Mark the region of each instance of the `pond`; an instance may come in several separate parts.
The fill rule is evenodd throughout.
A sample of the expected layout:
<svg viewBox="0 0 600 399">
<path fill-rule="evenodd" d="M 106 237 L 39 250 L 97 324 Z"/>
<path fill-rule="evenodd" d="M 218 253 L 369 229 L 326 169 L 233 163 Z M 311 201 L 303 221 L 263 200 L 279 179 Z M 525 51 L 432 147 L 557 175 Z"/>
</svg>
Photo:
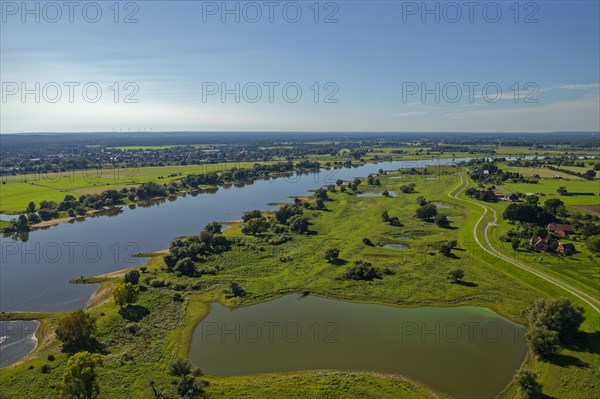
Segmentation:
<svg viewBox="0 0 600 399">
<path fill-rule="evenodd" d="M 324 369 L 361 370 L 399 374 L 458 398 L 493 398 L 505 388 L 524 359 L 527 349 L 524 339 L 524 329 L 485 308 L 473 307 L 439 308 L 435 307 L 401 308 L 383 305 L 355 303 L 310 296 L 288 295 L 277 299 L 250 306 L 232 309 L 212 302 L 210 312 L 198 325 L 194 331 L 190 354 L 192 361 L 208 375 L 225 376 Z"/>
<path fill-rule="evenodd" d="M 0 321 L 0 368 L 13 364 L 31 352 L 37 346 L 37 340 L 35 334 L 40 324 L 38 321 L 30 320 L 17 320 L 15 321 Z"/>
<path fill-rule="evenodd" d="M 386 244 L 382 247 L 389 249 L 408 249 L 408 246 L 401 244 Z"/>
<path fill-rule="evenodd" d="M 157 251 L 167 248 L 172 240 L 179 236 L 198 234 L 207 223 L 214 221 L 227 221 L 241 218 L 243 212 L 252 209 L 273 210 L 278 208 L 270 203 L 291 202 L 290 197 L 304 195 L 313 190 L 328 184 L 334 184 L 338 178 L 346 181 L 376 173 L 379 169 L 394 170 L 405 168 L 418 168 L 430 165 L 446 165 L 454 163 L 449 158 L 440 160 L 396 161 L 367 164 L 357 167 L 333 169 L 266 180 L 220 188 L 214 191 L 151 202 L 134 208 L 124 207 L 111 211 L 108 216 L 90 217 L 31 232 L 26 242 L 2 237 L 0 249 L 0 311 L 67 311 L 84 307 L 97 286 L 91 285 L 68 284 L 70 279 L 82 276 L 91 276 L 142 265 L 147 260 L 130 256 L 135 253 Z M 455 179 L 455 176 L 444 176 L 440 178 Z"/>
<path fill-rule="evenodd" d="M 359 197 L 384 197 L 383 192 L 370 192 L 366 193 L 362 193 L 357 195 Z M 392 191 L 388 191 L 389 197 L 396 197 L 396 192 Z"/>
</svg>

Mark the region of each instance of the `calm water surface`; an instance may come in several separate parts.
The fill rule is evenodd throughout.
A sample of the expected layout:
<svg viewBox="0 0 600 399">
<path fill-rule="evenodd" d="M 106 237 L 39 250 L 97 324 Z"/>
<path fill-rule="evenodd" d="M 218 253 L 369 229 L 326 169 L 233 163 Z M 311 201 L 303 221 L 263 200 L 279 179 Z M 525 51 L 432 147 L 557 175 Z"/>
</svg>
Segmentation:
<svg viewBox="0 0 600 399">
<path fill-rule="evenodd" d="M 524 359 L 527 349 L 523 336 L 523 328 L 484 308 L 470 307 L 438 308 L 434 307 L 400 308 L 382 305 L 352 303 L 310 296 L 289 295 L 274 300 L 250 306 L 233 309 L 211 302 L 211 311 L 194 331 L 190 356 L 194 363 L 210 375 L 224 376 L 323 369 L 364 370 L 402 374 L 458 398 L 492 398 L 502 391 Z"/>
</svg>

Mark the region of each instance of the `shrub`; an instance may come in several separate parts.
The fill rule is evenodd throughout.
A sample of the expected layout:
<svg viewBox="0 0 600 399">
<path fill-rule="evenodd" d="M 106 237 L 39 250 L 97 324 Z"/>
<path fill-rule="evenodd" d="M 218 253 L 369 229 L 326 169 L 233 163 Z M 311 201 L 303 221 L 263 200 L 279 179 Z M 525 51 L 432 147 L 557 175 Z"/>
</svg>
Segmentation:
<svg viewBox="0 0 600 399">
<path fill-rule="evenodd" d="M 382 272 L 376 268 L 372 266 L 372 264 L 368 262 L 360 261 L 355 261 L 355 264 L 347 270 L 344 274 L 344 278 L 351 280 L 363 280 L 370 281 L 374 279 L 382 279 Z"/>
<path fill-rule="evenodd" d="M 50 373 L 51 369 L 50 365 L 49 365 L 46 363 L 45 363 L 41 365 L 40 370 L 41 373 L 46 374 Z"/>
</svg>

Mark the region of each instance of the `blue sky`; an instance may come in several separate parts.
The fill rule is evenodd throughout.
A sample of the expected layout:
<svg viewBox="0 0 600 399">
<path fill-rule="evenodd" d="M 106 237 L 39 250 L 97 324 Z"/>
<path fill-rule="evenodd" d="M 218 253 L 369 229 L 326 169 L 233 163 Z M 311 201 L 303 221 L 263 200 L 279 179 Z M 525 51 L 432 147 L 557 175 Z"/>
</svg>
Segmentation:
<svg viewBox="0 0 600 399">
<path fill-rule="evenodd" d="M 94 24 L 96 8 L 79 1 L 69 22 L 69 9 L 61 5 L 61 17 L 45 2 L 27 2 L 29 8 L 39 7 L 39 23 L 22 9 L 22 3 L 3 1 L 0 37 L 2 94 L 0 132 L 170 130 L 247 131 L 525 131 L 600 130 L 600 1 L 557 1 L 517 2 L 479 2 L 470 17 L 467 2 L 343 1 L 331 2 L 272 2 L 272 23 L 266 2 L 227 1 L 227 8 L 240 10 L 237 14 L 223 14 L 225 2 L 179 1 L 152 1 L 120 2 L 117 20 L 113 1 L 98 1 L 102 14 Z M 98 87 L 102 92 L 97 102 L 91 102 Z M 74 82 L 71 102 L 67 82 Z M 123 23 L 130 13 L 137 22 Z M 87 100 L 82 90 L 85 84 L 89 90 Z M 222 98 L 223 85 L 231 92 Z M 23 97 L 23 88 L 33 91 Z M 256 18 L 257 5 L 263 15 Z"/>
</svg>

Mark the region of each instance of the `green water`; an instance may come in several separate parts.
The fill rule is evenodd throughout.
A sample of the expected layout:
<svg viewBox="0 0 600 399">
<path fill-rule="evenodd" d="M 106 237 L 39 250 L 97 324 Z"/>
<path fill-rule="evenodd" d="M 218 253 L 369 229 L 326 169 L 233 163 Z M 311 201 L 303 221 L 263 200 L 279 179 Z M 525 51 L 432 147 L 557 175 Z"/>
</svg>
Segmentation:
<svg viewBox="0 0 600 399">
<path fill-rule="evenodd" d="M 224 376 L 323 369 L 360 370 L 400 374 L 457 398 L 492 398 L 504 389 L 523 360 L 527 350 L 523 335 L 523 328 L 484 308 L 470 307 L 438 308 L 434 307 L 400 308 L 382 305 L 352 303 L 311 296 L 288 295 L 277 299 L 250 306 L 233 309 L 212 302 L 210 314 L 194 330 L 190 356 L 194 363 L 210 375 Z"/>
</svg>

